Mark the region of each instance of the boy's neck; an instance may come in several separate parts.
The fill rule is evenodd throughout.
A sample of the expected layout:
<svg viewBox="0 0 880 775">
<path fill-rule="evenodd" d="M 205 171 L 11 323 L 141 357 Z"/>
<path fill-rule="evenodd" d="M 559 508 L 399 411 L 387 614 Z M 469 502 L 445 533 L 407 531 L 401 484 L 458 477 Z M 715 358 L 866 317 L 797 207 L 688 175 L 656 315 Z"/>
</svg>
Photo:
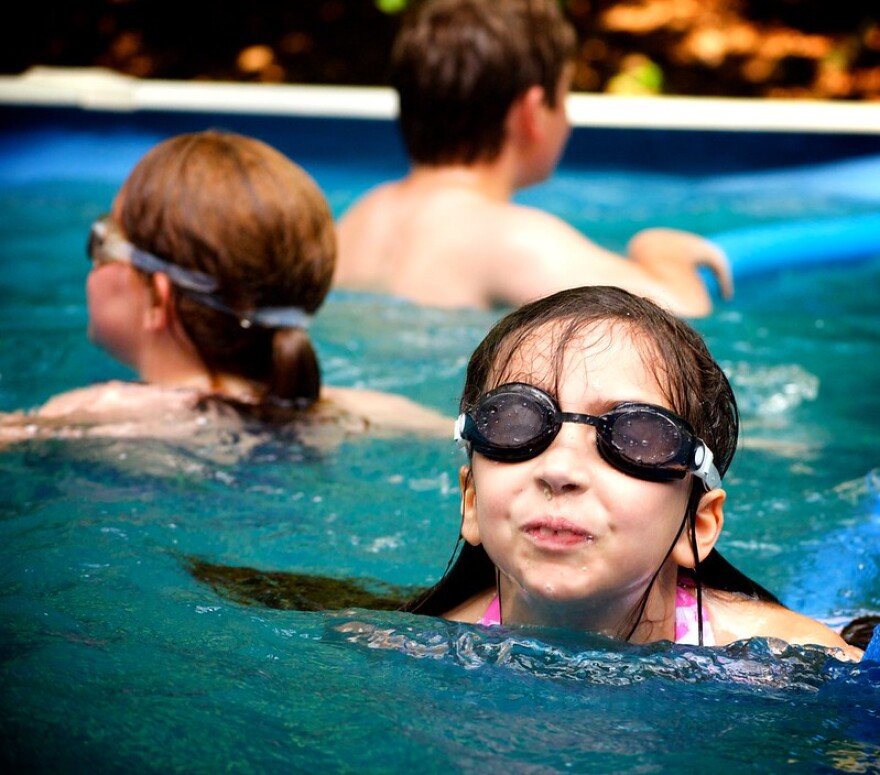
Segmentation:
<svg viewBox="0 0 880 775">
<path fill-rule="evenodd" d="M 503 202 L 510 200 L 515 190 L 513 177 L 501 163 L 494 162 L 469 165 L 451 165 L 437 166 L 419 165 L 413 167 L 406 180 L 407 184 L 417 189 L 438 191 L 459 189 L 471 191 L 494 201 Z"/>
</svg>

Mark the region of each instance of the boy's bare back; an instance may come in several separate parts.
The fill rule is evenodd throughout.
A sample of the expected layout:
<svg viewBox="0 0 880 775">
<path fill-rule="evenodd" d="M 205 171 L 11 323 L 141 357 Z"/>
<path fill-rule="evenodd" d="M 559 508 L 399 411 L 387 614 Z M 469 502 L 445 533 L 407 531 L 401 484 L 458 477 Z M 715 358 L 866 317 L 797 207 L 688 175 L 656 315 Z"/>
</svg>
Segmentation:
<svg viewBox="0 0 880 775">
<path fill-rule="evenodd" d="M 710 313 L 713 303 L 697 269 L 705 265 L 715 273 L 726 296 L 731 292 L 730 268 L 720 250 L 693 233 L 651 228 L 633 237 L 626 258 L 601 247 L 556 216 L 511 202 L 516 191 L 552 175 L 570 133 L 565 104 L 573 72 L 574 32 L 553 0 L 428 0 L 413 6 L 402 25 L 392 52 L 392 81 L 400 100 L 400 127 L 412 165 L 409 175 L 366 193 L 338 222 L 339 246 L 334 284 L 341 287 L 393 294 L 425 305 L 447 307 L 515 306 L 565 288 L 608 283 L 648 297 L 681 315 L 700 316 Z M 474 41 L 480 41 L 480 57 L 474 57 Z"/>
<path fill-rule="evenodd" d="M 574 285 L 613 284 L 651 298 L 682 315 L 701 316 L 712 310 L 711 298 L 696 270 L 699 265 L 709 265 L 718 275 L 723 287 L 729 283 L 729 271 L 722 252 L 695 234 L 659 228 L 640 233 L 633 242 L 630 261 L 603 248 L 554 215 L 489 194 L 481 186 L 452 181 L 440 170 L 379 186 L 348 211 L 338 224 L 339 253 L 335 281 L 339 287 L 390 294 L 429 306 L 485 308 L 515 306 Z"/>
</svg>

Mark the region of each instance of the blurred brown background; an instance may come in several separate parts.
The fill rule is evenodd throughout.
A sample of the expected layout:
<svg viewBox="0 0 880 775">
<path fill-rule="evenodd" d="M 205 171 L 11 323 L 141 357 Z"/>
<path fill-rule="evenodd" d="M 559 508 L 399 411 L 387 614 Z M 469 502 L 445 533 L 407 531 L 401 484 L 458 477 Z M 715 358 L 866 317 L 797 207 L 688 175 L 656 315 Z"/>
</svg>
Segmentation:
<svg viewBox="0 0 880 775">
<path fill-rule="evenodd" d="M 17 22 L 5 21 L 0 37 L 0 73 L 16 74 L 33 65 L 101 66 L 144 78 L 225 80 L 350 85 L 384 85 L 387 56 L 405 0 L 289 0 L 285 2 L 170 2 L 152 0 L 105 0 L 79 4 L 57 2 L 22 4 L 16 10 Z M 848 100 L 880 99 L 880 1 L 871 0 L 561 0 L 581 42 L 574 89 L 581 91 L 725 96 L 814 98 Z"/>
</svg>

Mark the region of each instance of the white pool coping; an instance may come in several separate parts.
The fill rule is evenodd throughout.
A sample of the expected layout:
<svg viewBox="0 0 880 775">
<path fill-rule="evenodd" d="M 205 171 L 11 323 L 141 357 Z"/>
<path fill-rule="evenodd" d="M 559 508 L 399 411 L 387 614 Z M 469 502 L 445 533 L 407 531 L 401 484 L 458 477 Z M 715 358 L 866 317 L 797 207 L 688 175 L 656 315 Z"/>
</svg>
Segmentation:
<svg viewBox="0 0 880 775">
<path fill-rule="evenodd" d="M 99 68 L 70 68 L 34 67 L 19 76 L 0 76 L 0 104 L 47 107 L 74 107 L 89 110 L 119 112 L 152 111 L 198 112 L 277 116 L 293 116 L 393 120 L 398 112 L 395 91 L 382 87 L 345 87 L 140 79 Z M 583 127 L 873 134 L 880 134 L 880 101 L 847 102 L 812 100 L 785 100 L 761 98 L 657 97 L 638 97 L 575 93 L 568 98 L 569 114 L 574 127 Z"/>
</svg>

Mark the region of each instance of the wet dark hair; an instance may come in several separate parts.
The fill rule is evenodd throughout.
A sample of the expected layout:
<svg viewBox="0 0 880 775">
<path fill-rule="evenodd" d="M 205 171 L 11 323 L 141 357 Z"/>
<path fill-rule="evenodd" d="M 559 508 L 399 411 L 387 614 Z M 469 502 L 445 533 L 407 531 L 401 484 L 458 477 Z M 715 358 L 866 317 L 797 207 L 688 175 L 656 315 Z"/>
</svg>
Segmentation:
<svg viewBox="0 0 880 775">
<path fill-rule="evenodd" d="M 848 623 L 841 629 L 840 634 L 843 640 L 848 644 L 866 650 L 873 636 L 875 630 L 880 624 L 880 615 L 874 614 L 869 614 L 854 619 Z"/>
<path fill-rule="evenodd" d="M 690 423 L 696 433 L 714 453 L 716 466 L 723 477 L 733 459 L 738 438 L 739 418 L 735 397 L 725 374 L 709 352 L 701 336 L 689 324 L 649 300 L 612 286 L 590 286 L 568 289 L 520 307 L 500 320 L 477 347 L 469 361 L 459 411 L 470 410 L 483 394 L 497 386 L 516 379 L 533 380 L 535 375 L 522 375 L 512 370 L 511 361 L 526 342 L 549 336 L 549 344 L 541 352 L 542 358 L 549 354 L 551 384 L 539 385 L 553 394 L 568 346 L 600 325 L 625 332 L 641 347 L 645 366 L 652 370 L 673 411 Z M 463 545 L 440 582 L 408 606 L 407 610 L 439 616 L 495 583 L 495 568 L 482 546 Z M 745 594 L 756 599 L 779 603 L 776 597 L 733 567 L 715 549 L 700 563 L 695 547 L 694 518 L 704 485 L 696 477 L 682 525 L 689 531 L 696 566 L 692 574 L 697 584 L 699 605 L 703 587 Z M 630 637 L 640 622 L 653 580 L 623 631 Z"/>
<path fill-rule="evenodd" d="M 406 14 L 392 50 L 390 82 L 399 94 L 401 132 L 411 159 L 420 164 L 436 165 L 495 160 L 501 151 L 506 116 L 513 103 L 533 85 L 542 86 L 548 106 L 555 107 L 558 87 L 565 65 L 573 59 L 576 39 L 573 28 L 565 19 L 556 0 L 424 0 L 415 4 Z"/>
<path fill-rule="evenodd" d="M 259 140 L 229 132 L 207 131 L 174 136 L 156 145 L 139 161 L 120 189 L 113 215 L 129 241 L 141 249 L 182 267 L 204 273 L 219 282 L 218 296 L 227 307 L 242 312 L 263 308 L 298 307 L 311 315 L 321 306 L 329 290 L 335 265 L 336 245 L 332 215 L 322 192 L 308 174 L 280 152 Z M 305 328 L 242 327 L 237 317 L 214 309 L 181 293 L 175 293 L 175 304 L 183 326 L 209 371 L 232 373 L 266 386 L 266 397 L 305 406 L 318 398 L 321 383 L 318 359 Z"/>
</svg>

